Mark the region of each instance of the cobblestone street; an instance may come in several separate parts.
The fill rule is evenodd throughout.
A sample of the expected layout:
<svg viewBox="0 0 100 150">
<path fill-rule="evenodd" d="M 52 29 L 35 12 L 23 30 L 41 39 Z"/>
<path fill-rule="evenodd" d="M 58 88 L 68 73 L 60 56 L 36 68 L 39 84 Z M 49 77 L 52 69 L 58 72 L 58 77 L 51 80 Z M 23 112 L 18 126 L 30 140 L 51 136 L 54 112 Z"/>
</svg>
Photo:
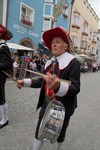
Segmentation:
<svg viewBox="0 0 100 150">
<path fill-rule="evenodd" d="M 63 150 L 100 150 L 100 116 L 99 118 L 100 110 L 100 70 L 99 72 L 91 73 L 81 74 L 81 91 L 78 95 L 78 108 L 77 108 L 75 113 L 72 117 L 67 131 L 66 140 L 64 144 Z M 6 84 L 6 97 L 9 108 L 9 125 L 4 128 L 0 130 L 0 150 L 32 150 L 33 138 L 34 138 L 35 128 L 37 122 L 38 116 L 38 111 L 36 111 L 36 105 L 38 100 L 39 92 L 40 89 L 24 88 L 20 89 L 22 90 L 17 89 L 16 84 L 15 82 L 8 80 Z M 54 150 L 55 146 L 55 144 L 49 144 L 48 142 L 43 145 L 42 150 Z M 0 113 L 0 117 L 1 119 L 1 115 Z"/>
</svg>

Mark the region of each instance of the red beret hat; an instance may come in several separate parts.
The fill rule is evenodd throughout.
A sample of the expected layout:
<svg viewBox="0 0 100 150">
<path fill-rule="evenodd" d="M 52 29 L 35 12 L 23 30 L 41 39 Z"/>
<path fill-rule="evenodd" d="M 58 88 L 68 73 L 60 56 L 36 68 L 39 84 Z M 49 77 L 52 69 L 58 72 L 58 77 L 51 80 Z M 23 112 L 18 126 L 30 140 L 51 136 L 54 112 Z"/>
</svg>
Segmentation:
<svg viewBox="0 0 100 150">
<path fill-rule="evenodd" d="M 69 45 L 71 42 L 72 44 L 72 41 L 67 31 L 62 27 L 55 27 L 57 28 L 53 28 L 44 32 L 42 37 L 43 37 L 44 42 L 46 46 L 50 51 L 51 49 L 51 43 L 53 38 L 57 36 L 63 39 L 63 41 Z"/>
<path fill-rule="evenodd" d="M 6 28 L 2 25 L 0 23 L 0 39 L 5 40 L 10 40 L 13 36 L 11 32 Z"/>
</svg>

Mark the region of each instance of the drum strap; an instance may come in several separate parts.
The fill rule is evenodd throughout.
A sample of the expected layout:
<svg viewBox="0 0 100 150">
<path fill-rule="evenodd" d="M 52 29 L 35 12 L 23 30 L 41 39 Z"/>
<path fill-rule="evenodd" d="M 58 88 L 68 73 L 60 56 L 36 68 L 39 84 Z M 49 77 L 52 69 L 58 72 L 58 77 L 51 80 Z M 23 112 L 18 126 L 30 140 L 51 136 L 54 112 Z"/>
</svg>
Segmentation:
<svg viewBox="0 0 100 150">
<path fill-rule="evenodd" d="M 57 75 L 59 78 L 60 76 L 60 75 L 59 62 L 58 63 L 57 58 L 52 65 L 53 67 L 53 73 Z M 57 100 L 57 96 L 52 96 L 54 97 L 52 98 Z"/>
<path fill-rule="evenodd" d="M 57 60 L 58 59 L 54 60 L 53 60 L 51 64 L 51 66 L 49 70 L 50 73 L 55 74 L 59 77 L 60 75 L 59 64 Z M 49 91 L 46 85 L 45 86 L 45 92 L 47 96 L 48 98 L 48 96 L 52 98 L 51 99 L 57 99 L 57 97 L 55 98 L 53 92 L 54 91 L 50 89 Z"/>
<path fill-rule="evenodd" d="M 59 77 L 60 76 L 59 63 L 56 58 L 55 62 L 53 59 L 52 64 L 51 70 L 52 68 L 52 73 L 57 75 Z"/>
</svg>

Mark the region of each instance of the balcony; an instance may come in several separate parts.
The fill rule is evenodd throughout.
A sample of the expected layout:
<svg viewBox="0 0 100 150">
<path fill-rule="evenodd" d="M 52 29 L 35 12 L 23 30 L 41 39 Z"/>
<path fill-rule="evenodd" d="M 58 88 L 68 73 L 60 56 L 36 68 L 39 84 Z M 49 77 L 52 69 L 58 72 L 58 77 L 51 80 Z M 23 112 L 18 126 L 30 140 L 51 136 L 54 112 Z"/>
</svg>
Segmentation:
<svg viewBox="0 0 100 150">
<path fill-rule="evenodd" d="M 87 33 L 83 31 L 82 34 L 83 35 L 88 36 L 88 33 Z"/>
<path fill-rule="evenodd" d="M 80 29 L 79 25 L 75 24 L 72 24 L 73 29 L 74 28 L 77 28 L 79 30 Z"/>
</svg>

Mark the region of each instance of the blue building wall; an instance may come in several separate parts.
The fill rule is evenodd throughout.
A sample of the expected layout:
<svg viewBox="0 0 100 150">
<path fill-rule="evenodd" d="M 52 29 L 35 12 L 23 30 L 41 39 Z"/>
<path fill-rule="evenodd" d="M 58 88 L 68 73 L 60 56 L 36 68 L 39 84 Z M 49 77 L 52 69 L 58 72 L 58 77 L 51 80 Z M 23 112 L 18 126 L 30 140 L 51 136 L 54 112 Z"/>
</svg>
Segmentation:
<svg viewBox="0 0 100 150">
<path fill-rule="evenodd" d="M 44 0 L 9 0 L 8 3 L 8 15 L 7 26 L 9 30 L 13 33 L 13 38 L 8 42 L 20 43 L 21 40 L 27 38 L 31 40 L 33 42 L 34 46 L 33 48 L 37 50 L 38 48 L 38 43 L 42 42 L 41 41 L 41 36 L 43 28 L 43 14 L 44 4 Z M 32 27 L 23 26 L 20 22 L 20 8 L 21 2 L 27 5 L 35 10 L 34 19 L 34 26 Z M 70 1 L 72 0 L 67 0 L 68 6 L 68 18 L 65 19 L 62 15 L 62 14 L 59 15 L 56 20 L 58 20 L 55 22 L 55 26 L 62 26 L 68 30 L 70 22 L 70 10 L 71 6 Z M 48 10 L 51 8 L 48 8 L 46 13 L 47 13 L 51 12 Z M 59 4 L 60 2 L 60 0 L 59 0 Z M 66 3 L 66 0 L 65 1 Z"/>
<path fill-rule="evenodd" d="M 34 44 L 34 48 L 37 48 L 38 42 L 40 42 L 41 38 L 41 31 L 43 23 L 43 17 L 42 19 L 43 13 L 43 1 L 41 0 L 34 0 L 36 1 L 30 0 L 21 0 L 23 1 L 17 0 L 18 1 L 14 0 L 9 0 L 8 7 L 8 17 L 7 26 L 9 30 L 13 33 L 13 37 L 9 42 L 19 43 L 21 39 L 26 38 L 26 37 L 32 40 Z M 21 25 L 20 22 L 19 18 L 20 14 L 20 6 L 21 2 L 22 2 L 32 8 L 35 9 L 34 22 L 34 26 L 31 28 Z"/>
</svg>

